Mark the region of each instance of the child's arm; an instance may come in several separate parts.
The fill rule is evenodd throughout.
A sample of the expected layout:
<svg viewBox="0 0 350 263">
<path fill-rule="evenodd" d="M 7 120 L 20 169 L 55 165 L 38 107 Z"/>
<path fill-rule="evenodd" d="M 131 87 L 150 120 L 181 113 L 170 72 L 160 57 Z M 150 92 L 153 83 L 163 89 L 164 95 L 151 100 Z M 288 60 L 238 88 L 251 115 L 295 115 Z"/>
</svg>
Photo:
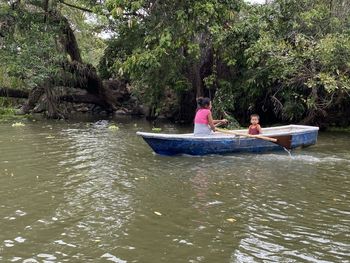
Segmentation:
<svg viewBox="0 0 350 263">
<path fill-rule="evenodd" d="M 247 133 L 250 134 L 250 129 L 252 125 L 251 124 L 248 128 Z"/>
<path fill-rule="evenodd" d="M 262 129 L 260 125 L 258 123 L 257 125 L 257 129 L 259 132 L 259 134 L 262 134 Z"/>
</svg>

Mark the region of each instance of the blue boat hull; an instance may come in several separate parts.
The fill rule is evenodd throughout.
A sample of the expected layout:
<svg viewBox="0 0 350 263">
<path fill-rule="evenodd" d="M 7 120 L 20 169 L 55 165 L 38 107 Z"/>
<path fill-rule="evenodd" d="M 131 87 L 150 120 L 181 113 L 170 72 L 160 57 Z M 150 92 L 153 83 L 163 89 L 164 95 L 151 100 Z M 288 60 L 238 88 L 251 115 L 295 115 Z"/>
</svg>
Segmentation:
<svg viewBox="0 0 350 263">
<path fill-rule="evenodd" d="M 190 138 L 162 138 L 142 136 L 147 143 L 157 154 L 164 155 L 176 155 L 181 154 L 196 155 L 219 154 L 246 152 L 260 153 L 270 151 L 274 151 L 283 150 L 283 147 L 271 142 L 259 139 L 251 138 L 239 138 L 235 137 L 219 138 L 212 137 L 202 138 L 198 138 L 194 137 Z M 314 130 L 290 135 L 292 136 L 291 148 L 303 147 L 312 145 L 317 143 L 318 130 Z"/>
</svg>

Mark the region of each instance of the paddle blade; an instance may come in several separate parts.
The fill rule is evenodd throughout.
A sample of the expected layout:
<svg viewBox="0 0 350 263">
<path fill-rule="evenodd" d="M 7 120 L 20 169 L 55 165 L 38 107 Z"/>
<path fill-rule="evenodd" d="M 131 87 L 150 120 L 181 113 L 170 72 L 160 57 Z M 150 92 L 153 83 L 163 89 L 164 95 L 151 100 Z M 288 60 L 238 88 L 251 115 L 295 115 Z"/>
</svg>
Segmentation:
<svg viewBox="0 0 350 263">
<path fill-rule="evenodd" d="M 291 135 L 285 135 L 281 136 L 271 136 L 269 137 L 273 138 L 277 139 L 276 145 L 277 144 L 289 150 L 291 149 L 292 137 Z"/>
</svg>

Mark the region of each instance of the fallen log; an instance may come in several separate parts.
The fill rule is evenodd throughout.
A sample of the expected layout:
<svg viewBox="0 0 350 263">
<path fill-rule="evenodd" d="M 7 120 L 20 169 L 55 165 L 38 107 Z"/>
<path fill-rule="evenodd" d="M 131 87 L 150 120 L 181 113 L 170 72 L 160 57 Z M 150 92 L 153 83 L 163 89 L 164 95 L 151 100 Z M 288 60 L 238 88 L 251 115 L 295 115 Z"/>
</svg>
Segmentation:
<svg viewBox="0 0 350 263">
<path fill-rule="evenodd" d="M 95 104 L 101 106 L 107 106 L 106 102 L 98 96 L 89 93 L 81 94 L 82 92 L 81 90 L 77 90 L 77 94 L 65 94 L 58 96 L 57 100 L 60 101 L 70 102 L 77 103 L 88 103 Z M 30 92 L 28 91 L 16 89 L 4 88 L 0 88 L 0 97 L 19 98 L 23 98 L 28 99 L 30 96 Z"/>
<path fill-rule="evenodd" d="M 16 89 L 4 88 L 0 88 L 0 97 L 5 97 L 22 98 L 28 98 L 29 96 L 29 91 L 20 90 Z"/>
<path fill-rule="evenodd" d="M 76 103 L 89 103 L 101 106 L 106 107 L 108 106 L 104 100 L 103 100 L 99 97 L 95 95 L 87 93 L 88 94 L 82 95 L 63 95 L 58 97 L 58 100 L 61 101 Z"/>
</svg>

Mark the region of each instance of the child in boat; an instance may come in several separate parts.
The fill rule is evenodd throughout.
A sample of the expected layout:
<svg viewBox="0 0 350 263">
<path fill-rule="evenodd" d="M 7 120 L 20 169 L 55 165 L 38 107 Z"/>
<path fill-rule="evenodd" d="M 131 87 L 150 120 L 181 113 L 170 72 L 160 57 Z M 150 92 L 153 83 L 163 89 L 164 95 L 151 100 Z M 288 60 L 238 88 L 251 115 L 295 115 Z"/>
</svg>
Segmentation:
<svg viewBox="0 0 350 263">
<path fill-rule="evenodd" d="M 211 111 L 212 107 L 211 100 L 208 98 L 203 98 L 201 97 L 197 99 L 197 102 L 198 106 L 194 122 L 194 135 L 197 136 L 203 136 L 212 134 L 215 130 L 215 126 L 222 124 L 227 123 L 227 119 L 217 120 L 213 120 Z"/>
<path fill-rule="evenodd" d="M 260 118 L 258 114 L 252 114 L 250 117 L 251 121 L 250 119 L 251 124 L 248 129 L 248 134 L 253 135 L 258 135 L 262 133 L 262 130 L 260 125 L 259 124 L 259 120 Z"/>
</svg>

